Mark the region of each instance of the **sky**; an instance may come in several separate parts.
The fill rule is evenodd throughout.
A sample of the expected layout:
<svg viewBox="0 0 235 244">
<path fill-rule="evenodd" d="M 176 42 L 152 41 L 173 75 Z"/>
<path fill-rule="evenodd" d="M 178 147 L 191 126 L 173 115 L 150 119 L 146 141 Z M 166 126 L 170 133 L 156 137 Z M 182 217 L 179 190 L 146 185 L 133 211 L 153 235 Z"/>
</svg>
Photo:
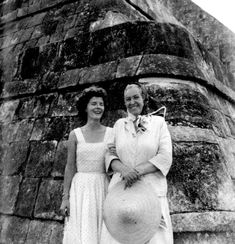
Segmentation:
<svg viewBox="0 0 235 244">
<path fill-rule="evenodd" d="M 226 26 L 235 33 L 235 0 L 191 0 L 195 3 L 208 13 L 213 16 Z"/>
</svg>

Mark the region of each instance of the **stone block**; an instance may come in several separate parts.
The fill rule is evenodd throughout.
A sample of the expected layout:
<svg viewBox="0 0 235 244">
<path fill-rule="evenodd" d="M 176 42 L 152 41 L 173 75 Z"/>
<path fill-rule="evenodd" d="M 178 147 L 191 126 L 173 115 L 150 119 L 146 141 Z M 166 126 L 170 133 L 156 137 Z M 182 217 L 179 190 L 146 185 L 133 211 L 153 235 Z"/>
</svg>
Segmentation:
<svg viewBox="0 0 235 244">
<path fill-rule="evenodd" d="M 20 126 L 18 126 L 16 134 L 14 138 L 14 141 L 24 141 L 29 140 L 31 135 L 34 123 L 34 119 L 24 119 L 19 122 L 18 121 L 19 125 Z"/>
<path fill-rule="evenodd" d="M 21 177 L 19 176 L 0 176 L 0 200 L 1 198 L 0 205 L 0 213 L 7 214 L 13 214 L 15 205 L 17 198 L 19 190 L 19 186 L 21 179 Z"/>
<path fill-rule="evenodd" d="M 43 92 L 48 92 L 48 91 L 56 89 L 57 85 L 57 84 L 59 81 L 59 74 L 55 72 L 49 72 L 49 71 L 44 74 L 38 87 L 38 91 Z M 55 64 L 54 68 L 56 66 Z M 56 63 L 56 60 L 55 61 Z"/>
<path fill-rule="evenodd" d="M 42 117 L 47 116 L 49 112 L 50 106 L 52 106 L 55 101 L 56 99 L 57 101 L 57 94 L 55 93 L 50 93 L 52 94 L 37 96 L 35 97 L 35 101 L 33 113 L 34 117 Z"/>
<path fill-rule="evenodd" d="M 32 38 L 34 37 L 35 29 L 35 27 L 30 27 L 32 28 L 28 28 L 24 30 L 23 31 L 18 42 L 24 42 L 28 41 Z"/>
<path fill-rule="evenodd" d="M 54 105 L 52 111 L 52 116 L 74 116 L 78 114 L 78 112 L 76 106 L 76 99 L 78 96 L 80 92 L 74 92 L 76 93 L 71 93 L 61 94 L 58 99 L 57 104 Z"/>
<path fill-rule="evenodd" d="M 217 139 L 217 138 L 213 130 L 197 128 L 188 127 L 184 126 L 168 126 L 172 139 L 175 142 L 198 142 L 198 141 L 202 142 L 215 143 Z"/>
<path fill-rule="evenodd" d="M 15 244 L 24 244 L 28 231 L 30 221 L 29 219 L 21 218 L 13 216 L 1 215 L 0 218 L 0 239 L 2 244 L 6 244 L 10 243 Z"/>
<path fill-rule="evenodd" d="M 231 133 L 228 123 L 227 125 L 226 117 L 220 112 L 216 110 L 213 110 L 215 121 L 214 119 L 213 128 L 214 132 L 219 136 L 222 137 L 226 138 L 226 137 L 231 135 Z"/>
<path fill-rule="evenodd" d="M 40 118 L 35 121 L 34 125 L 30 139 L 32 141 L 38 141 L 42 139 L 49 124 L 50 119 L 48 118 Z"/>
<path fill-rule="evenodd" d="M 14 123 L 8 124 L 2 126 L 2 140 L 6 143 L 8 143 L 14 141 L 14 137 L 15 138 L 19 127 L 19 123 L 15 122 Z"/>
<path fill-rule="evenodd" d="M 67 161 L 67 141 L 60 141 L 57 148 L 56 152 L 54 165 L 53 167 L 52 176 L 55 177 L 63 177 L 64 175 L 64 171 Z"/>
<path fill-rule="evenodd" d="M 42 22 L 46 14 L 45 12 L 41 13 L 40 13 L 33 16 L 28 24 L 28 27 L 32 27 L 38 25 L 40 25 Z"/>
<path fill-rule="evenodd" d="M 20 186 L 19 192 L 19 196 L 16 203 L 16 207 L 14 213 L 19 216 L 27 217 L 32 218 L 33 216 L 33 212 L 35 205 L 40 178 L 25 178 L 22 182 Z"/>
<path fill-rule="evenodd" d="M 27 15 L 29 10 L 28 7 L 23 7 L 19 9 L 18 8 L 17 17 L 19 18 L 24 16 Z"/>
<path fill-rule="evenodd" d="M 6 150 L 5 155 L 6 156 L 2 158 L 3 167 L 2 171 L 2 175 L 13 175 L 22 173 L 21 171 L 23 170 L 22 167 L 27 158 L 27 156 L 29 144 L 28 142 L 14 142 L 10 144 L 4 149 Z"/>
<path fill-rule="evenodd" d="M 56 225 L 55 225 L 52 231 L 50 240 L 50 244 L 62 244 L 63 234 L 64 225 L 62 224 L 58 224 Z"/>
<path fill-rule="evenodd" d="M 187 213 L 183 213 L 175 214 L 171 215 L 171 218 L 174 232 L 178 233 L 183 232 L 208 232 L 206 231 L 213 232 L 230 232 L 235 231 L 235 212 L 217 211 L 215 212 L 203 212 L 199 213 L 197 212 Z"/>
<path fill-rule="evenodd" d="M 63 189 L 63 181 L 59 180 L 43 180 L 40 186 L 38 195 L 37 199 L 34 213 L 34 217 L 39 218 L 55 220 L 62 220 L 63 218 L 60 214 L 61 197 Z"/>
<path fill-rule="evenodd" d="M 229 138 L 219 138 L 218 140 L 225 159 L 225 164 L 226 162 L 227 169 L 229 173 L 233 180 L 234 178 L 235 180 L 235 163 L 234 165 L 235 159 L 235 139 Z"/>
<path fill-rule="evenodd" d="M 131 77 L 135 75 L 136 73 L 142 58 L 142 55 L 137 55 L 139 56 L 135 56 L 121 59 L 118 64 L 116 76 L 116 78 L 129 77 Z"/>
<path fill-rule="evenodd" d="M 149 74 L 157 75 L 166 74 L 170 76 L 180 77 L 181 76 L 185 77 L 189 79 L 195 78 L 202 79 L 206 79 L 200 70 L 196 65 L 196 64 L 188 59 L 183 58 L 178 56 L 179 55 L 173 56 L 172 56 L 168 54 L 151 54 L 151 53 L 147 55 L 144 55 L 139 66 L 136 74 L 139 75 L 151 75 Z"/>
<path fill-rule="evenodd" d="M 234 118 L 227 118 L 226 116 L 226 121 L 230 130 L 231 135 L 234 137 L 235 137 L 235 115 L 234 113 Z"/>
<path fill-rule="evenodd" d="M 168 193 L 170 206 L 172 212 L 182 212 L 204 210 L 215 210 L 217 209 L 230 210 L 229 203 L 232 209 L 235 207 L 229 202 L 234 196 L 231 184 L 231 180 L 224 166 L 224 160 L 220 148 L 217 144 L 203 143 L 174 143 L 173 162 L 172 166 L 168 175 L 169 189 Z M 225 189 L 225 185 L 229 186 L 227 190 Z M 230 193 L 231 198 L 227 197 Z"/>
<path fill-rule="evenodd" d="M 215 121 L 214 116 L 211 109 L 209 105 L 208 98 L 206 97 L 197 90 L 193 89 L 189 85 L 185 84 L 179 84 L 172 86 L 165 86 L 161 84 L 150 84 L 147 88 L 148 94 L 150 95 L 149 104 L 150 109 L 154 111 L 162 106 L 166 106 L 167 110 L 166 119 L 170 125 L 178 126 L 182 126 L 197 127 L 207 129 L 212 129 L 212 125 Z"/>
<path fill-rule="evenodd" d="M 44 142 L 37 141 L 34 141 L 30 142 L 30 151 L 25 171 L 25 176 L 28 177 L 49 177 L 52 170 L 57 143 L 56 141 Z"/>
<path fill-rule="evenodd" d="M 49 140 L 47 141 L 55 140 L 59 141 L 63 139 L 67 139 L 69 132 L 69 118 L 67 117 L 52 117 L 50 121 L 47 129 L 43 137 L 43 140 Z"/>
<path fill-rule="evenodd" d="M 13 96 L 23 95 L 35 93 L 37 89 L 38 83 L 38 81 L 31 79 L 26 79 L 22 81 L 17 81 L 9 82 L 5 83 L 3 93 L 3 97 L 5 98 Z"/>
<path fill-rule="evenodd" d="M 235 232 L 203 232 L 189 233 L 185 232 L 187 233 L 175 233 L 174 238 L 174 243 L 177 244 L 196 244 L 200 243 L 207 244 L 220 244 L 224 243 L 229 244 L 233 244 L 235 239 Z"/>
<path fill-rule="evenodd" d="M 4 124 L 8 124 L 12 122 L 15 112 L 19 104 L 19 100 L 17 99 L 13 101 L 7 101 L 1 104 L 0 109 L 0 123 Z"/>
<path fill-rule="evenodd" d="M 35 102 L 35 98 L 23 98 L 18 101 L 20 101 L 14 117 L 15 120 L 19 119 L 21 120 L 26 118 L 30 118 L 33 117 L 33 111 Z"/>
<path fill-rule="evenodd" d="M 31 5 L 29 5 L 28 11 L 30 14 L 36 12 L 40 10 L 40 7 L 41 1 L 37 1 L 39 2 L 35 2 Z"/>
<path fill-rule="evenodd" d="M 65 41 L 61 46 L 61 58 L 63 61 L 63 66 L 67 69 L 72 69 L 84 67 L 89 66 L 89 59 L 90 49 L 89 44 L 90 46 L 89 37 L 89 33 L 83 33 L 83 30 L 77 29 L 72 29 L 71 31 L 76 33 L 65 34 L 71 35 L 76 35 L 76 37 L 69 38 L 65 40 Z"/>
<path fill-rule="evenodd" d="M 93 43 L 92 48 L 91 64 L 101 63 L 121 58 L 143 54 L 164 54 L 192 59 L 190 58 L 193 56 L 190 42 L 188 34 L 180 27 L 159 23 L 158 24 L 147 22 L 141 22 L 135 21 L 134 24 L 130 23 L 126 23 L 114 26 L 110 28 L 103 29 L 92 33 L 91 38 Z"/>
<path fill-rule="evenodd" d="M 114 79 L 116 77 L 117 63 L 115 60 L 114 62 L 110 62 L 93 66 L 86 68 L 82 69 L 80 75 L 79 84 L 87 84 L 91 83 L 91 84 L 100 82 L 105 81 L 110 81 Z"/>
<path fill-rule="evenodd" d="M 58 228 L 59 224 L 54 222 L 48 221 L 32 220 L 30 223 L 27 237 L 24 243 L 25 244 L 39 243 L 42 244 L 47 243 L 51 243 L 50 240 L 53 239 L 53 236 L 55 232 L 56 228 Z M 59 241 L 58 243 L 60 243 Z"/>
<path fill-rule="evenodd" d="M 69 70 L 61 74 L 58 84 L 58 88 L 64 88 L 77 86 L 79 82 L 80 77 L 80 73 L 81 73 L 83 69 L 71 69 L 73 70 Z"/>
</svg>

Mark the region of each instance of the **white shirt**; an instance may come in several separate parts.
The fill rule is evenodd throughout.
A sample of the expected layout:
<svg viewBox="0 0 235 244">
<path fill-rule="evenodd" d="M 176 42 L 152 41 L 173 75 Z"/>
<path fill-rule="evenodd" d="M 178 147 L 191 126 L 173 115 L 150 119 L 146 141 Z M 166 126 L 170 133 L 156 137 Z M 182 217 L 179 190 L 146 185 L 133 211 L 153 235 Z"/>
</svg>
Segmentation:
<svg viewBox="0 0 235 244">
<path fill-rule="evenodd" d="M 152 116 L 144 116 L 144 122 L 143 124 L 146 129 L 145 131 L 140 131 L 136 132 L 133 123 L 133 119 L 129 117 L 120 119 L 115 123 L 113 130 L 113 137 L 111 143 L 115 144 L 118 157 L 123 164 L 134 167 L 139 164 L 147 161 L 151 163 L 156 166 L 159 170 L 154 173 L 147 174 L 141 178 L 145 181 L 145 182 L 152 185 L 159 197 L 160 196 L 166 196 L 167 192 L 167 185 L 166 176 L 169 170 L 172 163 L 172 146 L 170 134 L 168 130 L 167 125 L 163 117 L 150 115 Z M 106 159 L 106 169 L 108 172 L 111 161 L 117 157 L 107 152 Z M 115 173 L 112 178 L 109 188 L 116 183 L 121 180 L 120 173 Z"/>
</svg>

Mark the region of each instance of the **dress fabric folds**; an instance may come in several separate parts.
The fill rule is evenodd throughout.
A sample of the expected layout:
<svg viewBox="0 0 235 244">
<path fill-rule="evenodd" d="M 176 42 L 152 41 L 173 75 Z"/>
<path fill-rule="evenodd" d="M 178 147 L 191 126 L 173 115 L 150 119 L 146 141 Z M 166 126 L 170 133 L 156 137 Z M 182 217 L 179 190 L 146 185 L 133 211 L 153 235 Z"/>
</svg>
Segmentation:
<svg viewBox="0 0 235 244">
<path fill-rule="evenodd" d="M 80 128 L 74 129 L 78 143 L 77 143 L 76 160 L 77 172 L 74 176 L 71 183 L 70 192 L 70 216 L 65 219 L 64 235 L 63 240 L 63 244 L 100 244 L 101 231 L 103 220 L 102 216 L 103 204 L 107 191 L 109 181 L 105 171 L 104 158 L 107 151 L 107 144 L 111 134 L 112 128 L 107 127 L 103 141 L 98 143 L 87 143 L 85 140 Z"/>
</svg>

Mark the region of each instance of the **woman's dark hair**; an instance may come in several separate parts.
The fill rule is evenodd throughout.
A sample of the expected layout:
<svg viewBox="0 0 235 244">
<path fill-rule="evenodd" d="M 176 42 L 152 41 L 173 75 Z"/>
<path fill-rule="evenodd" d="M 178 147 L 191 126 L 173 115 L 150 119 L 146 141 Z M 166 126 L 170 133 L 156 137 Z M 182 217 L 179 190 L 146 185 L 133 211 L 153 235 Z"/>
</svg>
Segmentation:
<svg viewBox="0 0 235 244">
<path fill-rule="evenodd" d="M 102 88 L 97 86 L 92 86 L 83 90 L 76 102 L 76 106 L 78 111 L 79 118 L 84 121 L 87 121 L 87 115 L 86 111 L 87 105 L 92 97 L 99 97 L 103 98 L 104 103 L 104 107 L 106 108 L 107 102 L 107 95 L 106 91 Z"/>
<path fill-rule="evenodd" d="M 142 110 L 141 115 L 144 115 L 148 113 L 149 111 L 149 105 L 148 107 L 149 100 L 149 96 L 145 87 L 139 83 L 137 82 L 131 82 L 133 83 L 129 83 L 125 88 L 124 91 L 124 95 L 125 97 L 125 93 L 127 90 L 128 89 L 134 86 L 135 87 L 139 88 L 140 92 L 141 90 L 141 95 L 144 101 L 144 105 Z"/>
</svg>

